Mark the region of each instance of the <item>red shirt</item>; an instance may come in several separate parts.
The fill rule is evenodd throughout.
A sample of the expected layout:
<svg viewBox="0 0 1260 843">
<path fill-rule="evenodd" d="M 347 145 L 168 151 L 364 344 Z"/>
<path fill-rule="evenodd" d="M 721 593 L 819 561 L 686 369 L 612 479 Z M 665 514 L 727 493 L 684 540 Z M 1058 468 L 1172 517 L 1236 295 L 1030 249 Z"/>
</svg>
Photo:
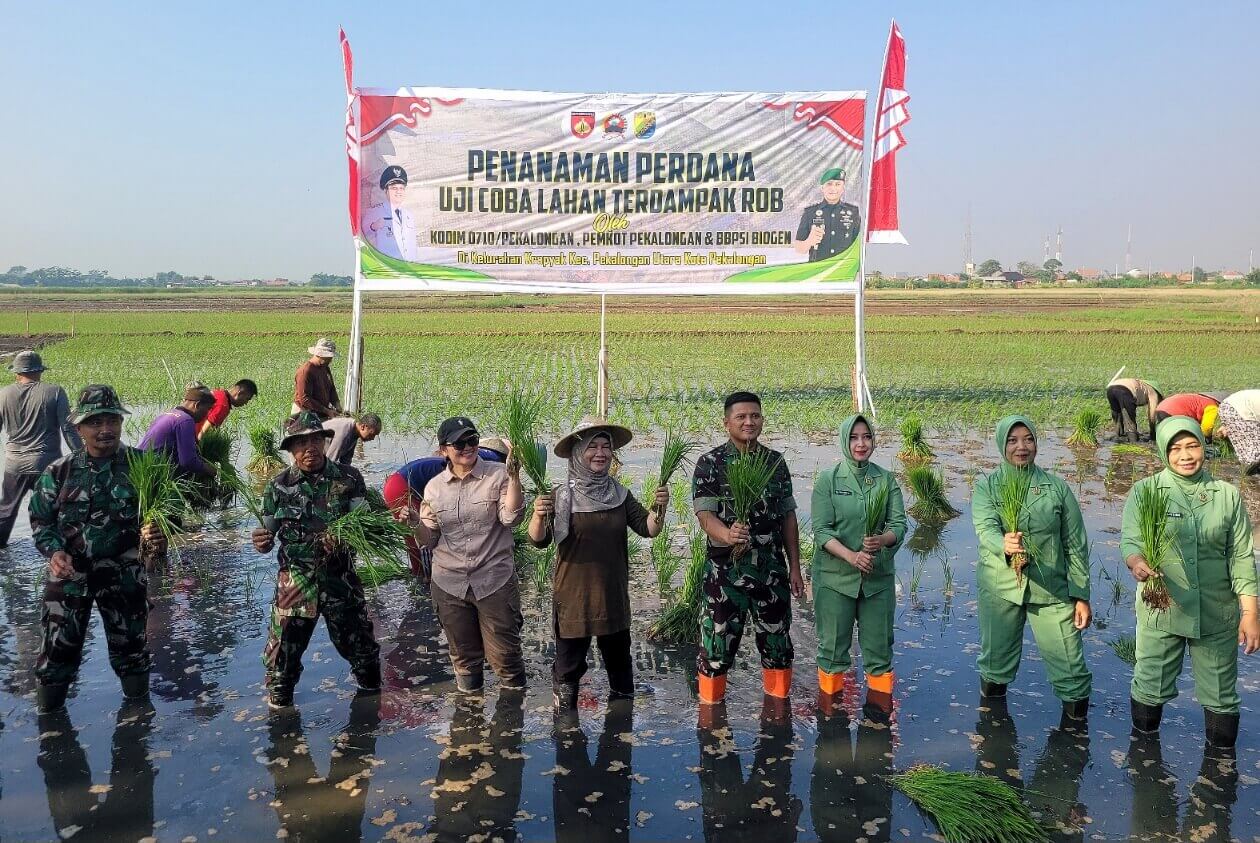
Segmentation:
<svg viewBox="0 0 1260 843">
<path fill-rule="evenodd" d="M 225 389 L 213 389 L 212 393 L 214 397 L 214 404 L 205 419 L 197 425 L 196 432 L 199 436 L 207 424 L 219 428 L 227 418 L 231 409 L 230 397 Z"/>
<path fill-rule="evenodd" d="M 1202 422 L 1206 408 L 1218 406 L 1218 401 L 1203 395 L 1192 393 L 1183 393 L 1170 396 L 1159 403 L 1157 411 L 1167 413 L 1171 416 L 1182 416 L 1189 417 Z"/>
</svg>

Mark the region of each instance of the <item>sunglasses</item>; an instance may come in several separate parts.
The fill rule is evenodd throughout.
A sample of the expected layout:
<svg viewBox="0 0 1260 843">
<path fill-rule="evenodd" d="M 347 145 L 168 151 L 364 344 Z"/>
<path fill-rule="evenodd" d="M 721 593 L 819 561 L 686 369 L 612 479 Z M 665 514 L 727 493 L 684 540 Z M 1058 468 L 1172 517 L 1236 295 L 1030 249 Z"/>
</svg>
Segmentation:
<svg viewBox="0 0 1260 843">
<path fill-rule="evenodd" d="M 470 435 L 462 438 L 456 442 L 450 443 L 450 447 L 454 447 L 458 450 L 465 450 L 478 447 L 480 441 L 478 436 L 474 435 Z"/>
</svg>

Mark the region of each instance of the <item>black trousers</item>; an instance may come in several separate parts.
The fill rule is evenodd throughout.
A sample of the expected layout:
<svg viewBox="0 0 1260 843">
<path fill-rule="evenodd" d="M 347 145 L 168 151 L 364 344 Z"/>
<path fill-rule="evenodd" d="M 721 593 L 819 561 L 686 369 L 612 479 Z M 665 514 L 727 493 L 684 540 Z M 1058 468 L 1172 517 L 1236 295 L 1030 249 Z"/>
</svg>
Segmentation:
<svg viewBox="0 0 1260 843">
<path fill-rule="evenodd" d="M 1112 420 L 1116 426 L 1117 438 L 1127 436 L 1131 442 L 1136 442 L 1138 438 L 1138 432 L 1136 420 L 1137 407 L 1136 398 L 1132 392 L 1124 386 L 1114 385 L 1107 388 L 1107 394 Z"/>
<path fill-rule="evenodd" d="M 5 469 L 0 486 L 0 547 L 7 545 L 14 525 L 18 516 L 24 498 L 33 488 L 39 478 L 40 474 L 12 473 Z"/>
<path fill-rule="evenodd" d="M 628 694 L 633 692 L 633 667 L 629 629 L 597 637 L 596 641 L 605 665 L 611 690 Z M 577 684 L 588 669 L 587 657 L 591 644 L 592 637 L 562 638 L 557 635 L 553 668 L 553 680 L 560 683 Z"/>
</svg>

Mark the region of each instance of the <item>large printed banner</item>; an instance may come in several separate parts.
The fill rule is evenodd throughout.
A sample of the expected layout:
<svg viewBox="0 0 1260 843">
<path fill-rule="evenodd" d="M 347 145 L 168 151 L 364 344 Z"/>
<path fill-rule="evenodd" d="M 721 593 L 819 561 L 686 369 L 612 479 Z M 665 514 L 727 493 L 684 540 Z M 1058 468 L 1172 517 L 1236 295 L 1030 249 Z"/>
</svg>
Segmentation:
<svg viewBox="0 0 1260 843">
<path fill-rule="evenodd" d="M 363 289 L 670 294 L 794 293 L 843 292 L 855 290 L 862 230 L 858 198 L 865 189 L 861 171 L 865 92 L 669 94 L 585 94 L 422 88 L 356 91 L 357 185 L 361 284 Z"/>
</svg>

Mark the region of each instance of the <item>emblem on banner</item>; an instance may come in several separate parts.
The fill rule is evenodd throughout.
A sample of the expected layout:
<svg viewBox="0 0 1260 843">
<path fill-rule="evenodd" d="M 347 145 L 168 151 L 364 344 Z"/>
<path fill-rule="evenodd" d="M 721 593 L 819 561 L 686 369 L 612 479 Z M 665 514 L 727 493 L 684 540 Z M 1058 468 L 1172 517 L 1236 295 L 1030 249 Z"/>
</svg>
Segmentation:
<svg viewBox="0 0 1260 843">
<path fill-rule="evenodd" d="M 625 119 L 620 113 L 614 113 L 605 117 L 603 123 L 604 137 L 613 136 L 623 137 L 627 128 Z"/>
<path fill-rule="evenodd" d="M 570 120 L 570 129 L 572 134 L 579 139 L 584 139 L 590 136 L 595 129 L 596 121 L 596 116 L 594 112 L 572 112 Z"/>
<path fill-rule="evenodd" d="M 650 111 L 635 112 L 633 119 L 633 129 L 635 138 L 646 139 L 652 137 L 656 129 L 657 122 L 655 112 Z"/>
</svg>

